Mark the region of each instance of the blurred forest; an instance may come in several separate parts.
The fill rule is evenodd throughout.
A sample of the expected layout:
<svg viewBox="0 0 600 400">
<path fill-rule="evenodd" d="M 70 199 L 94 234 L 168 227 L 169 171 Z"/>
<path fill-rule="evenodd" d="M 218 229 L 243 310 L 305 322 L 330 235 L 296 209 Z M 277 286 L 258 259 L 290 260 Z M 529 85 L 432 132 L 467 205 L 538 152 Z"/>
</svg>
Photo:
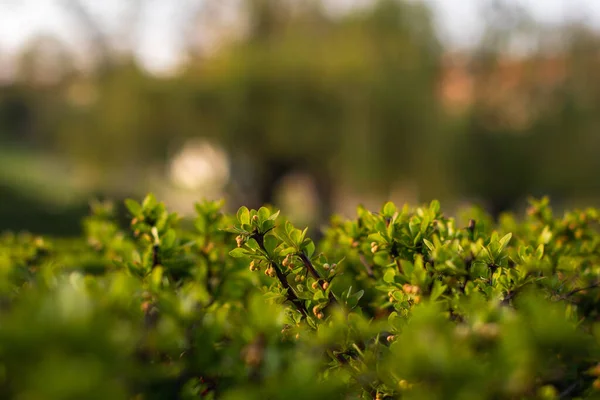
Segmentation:
<svg viewBox="0 0 600 400">
<path fill-rule="evenodd" d="M 0 82 L 0 229 L 25 229 L 42 233 L 73 234 L 79 229 L 78 218 L 85 212 L 88 199 L 94 196 L 120 199 L 153 191 L 176 209 L 204 197 L 227 197 L 229 208 L 275 203 L 305 222 L 318 222 L 333 212 L 352 212 L 359 201 L 376 207 L 383 199 L 412 203 L 439 198 L 450 208 L 465 202 L 479 202 L 495 214 L 520 207 L 529 195 L 549 194 L 560 205 L 600 205 L 600 181 L 595 175 L 600 169 L 600 34 L 581 22 L 545 27 L 517 8 L 500 1 L 485 2 L 486 29 L 479 43 L 469 51 L 458 52 L 443 45 L 426 4 L 417 1 L 377 0 L 345 12 L 333 13 L 319 0 L 240 0 L 236 2 L 203 2 L 203 6 L 190 8 L 190 26 L 185 27 L 186 53 L 178 68 L 168 74 L 153 74 L 142 66 L 124 39 L 99 25 L 82 1 L 64 0 L 64 11 L 77 21 L 78 33 L 88 42 L 85 67 L 76 64 L 74 50 L 54 37 L 39 37 L 21 51 L 13 74 Z M 131 2 L 134 15 L 152 2 Z M 198 37 L 209 31 L 215 37 L 209 46 Z"/>
</svg>

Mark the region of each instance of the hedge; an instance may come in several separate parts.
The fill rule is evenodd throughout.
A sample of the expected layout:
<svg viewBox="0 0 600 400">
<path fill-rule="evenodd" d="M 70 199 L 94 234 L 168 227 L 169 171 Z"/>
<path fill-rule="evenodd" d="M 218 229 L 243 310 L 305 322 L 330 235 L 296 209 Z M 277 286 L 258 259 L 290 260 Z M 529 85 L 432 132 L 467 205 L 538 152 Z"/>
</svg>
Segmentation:
<svg viewBox="0 0 600 400">
<path fill-rule="evenodd" d="M 600 301 L 600 256 L 599 213 L 597 209 L 576 210 L 554 217 L 547 198 L 531 201 L 527 214 L 520 218 L 505 213 L 496 223 L 479 208 L 467 209 L 454 219 L 443 214 L 437 201 L 415 208 L 387 203 L 376 213 L 359 206 L 355 219 L 332 217 L 318 244 L 269 206 L 252 211 L 242 206 L 235 216 L 223 212 L 223 202 L 198 202 L 193 224 L 188 224 L 150 195 L 141 202 L 126 200 L 131 219 L 130 229 L 118 226 L 111 203 L 92 203 L 92 214 L 83 221 L 85 234 L 79 239 L 42 238 L 27 234 L 4 233 L 0 239 L 0 398 L 5 399 L 387 399 L 529 399 L 596 398 L 600 392 Z"/>
</svg>

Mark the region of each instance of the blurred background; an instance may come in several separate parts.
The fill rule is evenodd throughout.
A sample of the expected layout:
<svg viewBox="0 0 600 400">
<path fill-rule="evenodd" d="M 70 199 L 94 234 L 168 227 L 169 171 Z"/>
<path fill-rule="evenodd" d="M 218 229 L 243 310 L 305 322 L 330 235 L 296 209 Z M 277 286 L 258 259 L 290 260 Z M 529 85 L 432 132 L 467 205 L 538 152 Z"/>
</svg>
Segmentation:
<svg viewBox="0 0 600 400">
<path fill-rule="evenodd" d="M 243 205 L 275 204 L 300 224 L 318 224 L 333 212 L 351 215 L 359 202 L 376 209 L 386 200 L 413 204 L 439 198 L 447 211 L 468 203 L 482 204 L 495 215 L 505 210 L 520 210 L 529 195 L 550 195 L 556 207 L 600 206 L 600 2 L 594 0 L 205 0 L 0 0 L 0 228 L 58 235 L 77 235 L 90 198 L 140 197 L 150 190 L 181 214 L 193 212 L 193 201 L 225 197 L 230 211 Z"/>
</svg>

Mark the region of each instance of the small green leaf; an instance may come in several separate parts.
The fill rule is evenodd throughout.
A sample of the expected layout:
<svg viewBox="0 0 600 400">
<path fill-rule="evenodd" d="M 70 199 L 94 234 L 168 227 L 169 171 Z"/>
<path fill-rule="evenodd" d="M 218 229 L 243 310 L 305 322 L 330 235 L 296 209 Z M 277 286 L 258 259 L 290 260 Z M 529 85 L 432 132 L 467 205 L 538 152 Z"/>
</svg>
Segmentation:
<svg viewBox="0 0 600 400">
<path fill-rule="evenodd" d="M 325 299 L 325 296 L 323 291 L 321 290 L 316 290 L 313 296 L 313 300 L 316 301 L 323 299 Z"/>
<path fill-rule="evenodd" d="M 249 224 L 250 222 L 250 213 L 247 207 L 244 206 L 240 207 L 240 208 L 237 213 L 237 217 L 238 221 L 242 224 Z"/>
<path fill-rule="evenodd" d="M 498 254 L 504 249 L 511 239 L 512 237 L 512 233 L 508 233 L 499 240 L 499 243 L 500 245 L 497 251 Z"/>
<path fill-rule="evenodd" d="M 257 216 L 258 214 L 258 222 L 261 223 L 269 219 L 270 215 L 270 211 L 265 207 L 261 207 L 258 211 Z"/>
<path fill-rule="evenodd" d="M 382 212 L 383 210 L 383 215 L 386 217 L 393 217 L 393 216 L 397 211 L 395 204 L 392 202 L 387 202 L 384 206 Z"/>
<path fill-rule="evenodd" d="M 387 283 L 394 283 L 396 272 L 394 269 L 390 268 L 384 275 L 383 280 Z"/>
<path fill-rule="evenodd" d="M 384 267 L 388 265 L 390 261 L 387 253 L 383 251 L 380 251 L 375 254 L 373 260 L 376 265 Z"/>
<path fill-rule="evenodd" d="M 229 252 L 229 255 L 235 258 L 242 258 L 247 256 L 247 251 L 242 248 L 235 248 Z"/>
<path fill-rule="evenodd" d="M 269 256 L 273 256 L 275 248 L 279 245 L 279 242 L 275 236 L 269 234 L 264 237 L 264 245 L 267 252 Z"/>
<path fill-rule="evenodd" d="M 387 243 L 387 240 L 379 233 L 373 233 L 368 236 L 368 240 L 371 241 L 377 242 L 378 244 L 382 244 Z"/>
<path fill-rule="evenodd" d="M 154 268 L 151 274 L 151 281 L 152 285 L 155 289 L 159 289 L 161 285 L 163 276 L 163 268 L 159 266 Z"/>
<path fill-rule="evenodd" d="M 430 204 L 430 208 L 429 206 L 430 211 L 433 215 L 437 215 L 439 212 L 441 208 L 440 202 L 437 200 L 433 200 Z"/>
<path fill-rule="evenodd" d="M 144 210 L 148 210 L 154 208 L 158 203 L 155 196 L 152 194 L 148 194 L 145 198 L 142 203 L 142 206 Z"/>
<path fill-rule="evenodd" d="M 309 239 L 309 240 L 304 246 L 304 250 L 306 255 L 309 259 L 311 258 L 315 251 L 315 245 L 313 241 Z"/>
<path fill-rule="evenodd" d="M 435 246 L 434 248 L 433 242 L 432 244 L 429 240 L 426 239 L 423 239 L 424 244 L 428 247 L 430 251 L 434 251 Z"/>
<path fill-rule="evenodd" d="M 161 240 L 161 246 L 167 249 L 171 248 L 174 246 L 176 239 L 176 233 L 173 229 L 169 229 L 163 236 Z"/>
<path fill-rule="evenodd" d="M 278 210 L 278 211 L 272 214 L 268 219 L 273 221 L 277 219 L 276 218 L 280 215 L 280 210 Z"/>
<path fill-rule="evenodd" d="M 431 293 L 430 298 L 431 301 L 434 301 L 440 296 L 444 293 L 447 288 L 447 286 L 442 284 L 441 282 L 436 280 L 434 283 Z"/>
<path fill-rule="evenodd" d="M 544 252 L 544 244 L 540 244 L 537 248 L 535 253 L 535 257 L 539 260 L 540 260 L 543 258 Z"/>
<path fill-rule="evenodd" d="M 545 226 L 538 240 L 538 244 L 543 244 L 545 245 L 549 243 L 552 238 L 553 235 L 549 227 L 550 226 Z"/>
<path fill-rule="evenodd" d="M 132 199 L 125 199 L 125 205 L 133 217 L 141 216 L 143 212 L 142 206 L 136 201 Z"/>
</svg>

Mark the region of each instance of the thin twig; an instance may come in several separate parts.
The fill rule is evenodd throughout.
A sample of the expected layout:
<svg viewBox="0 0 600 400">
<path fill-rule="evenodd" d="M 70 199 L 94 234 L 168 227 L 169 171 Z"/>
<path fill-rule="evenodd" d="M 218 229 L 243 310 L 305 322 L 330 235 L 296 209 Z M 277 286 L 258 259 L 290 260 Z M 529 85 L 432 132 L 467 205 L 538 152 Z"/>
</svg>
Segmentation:
<svg viewBox="0 0 600 400">
<path fill-rule="evenodd" d="M 559 398 L 565 398 L 568 396 L 579 386 L 579 382 L 574 382 L 574 383 L 562 392 L 559 394 Z"/>
<path fill-rule="evenodd" d="M 361 253 L 359 253 L 359 258 L 361 262 L 365 268 L 367 272 L 367 275 L 372 278 L 374 277 L 374 273 L 372 268 L 370 264 L 367 261 L 366 257 Z"/>
<path fill-rule="evenodd" d="M 279 281 L 284 289 L 286 289 L 286 294 L 287 300 L 294 304 L 304 317 L 307 317 L 308 314 L 304 304 L 297 296 L 287 281 L 287 279 L 279 265 L 271 260 L 270 265 L 274 270 Z M 254 233 L 251 238 L 255 239 L 261 249 L 264 253 L 268 255 L 268 253 L 264 245 L 264 234 Z"/>
<path fill-rule="evenodd" d="M 596 283 L 586 287 L 574 289 L 562 296 L 557 299 L 558 301 L 568 299 L 566 298 L 570 297 L 575 294 L 582 291 L 595 288 L 600 287 L 600 282 L 596 282 Z"/>
<path fill-rule="evenodd" d="M 319 281 L 323 280 L 323 279 L 316 270 L 309 259 L 304 253 L 300 253 L 299 256 L 302 261 L 304 265 L 314 278 Z M 334 304 L 338 303 L 334 296 L 332 292 L 330 290 L 329 295 L 329 299 L 330 303 Z"/>
</svg>

